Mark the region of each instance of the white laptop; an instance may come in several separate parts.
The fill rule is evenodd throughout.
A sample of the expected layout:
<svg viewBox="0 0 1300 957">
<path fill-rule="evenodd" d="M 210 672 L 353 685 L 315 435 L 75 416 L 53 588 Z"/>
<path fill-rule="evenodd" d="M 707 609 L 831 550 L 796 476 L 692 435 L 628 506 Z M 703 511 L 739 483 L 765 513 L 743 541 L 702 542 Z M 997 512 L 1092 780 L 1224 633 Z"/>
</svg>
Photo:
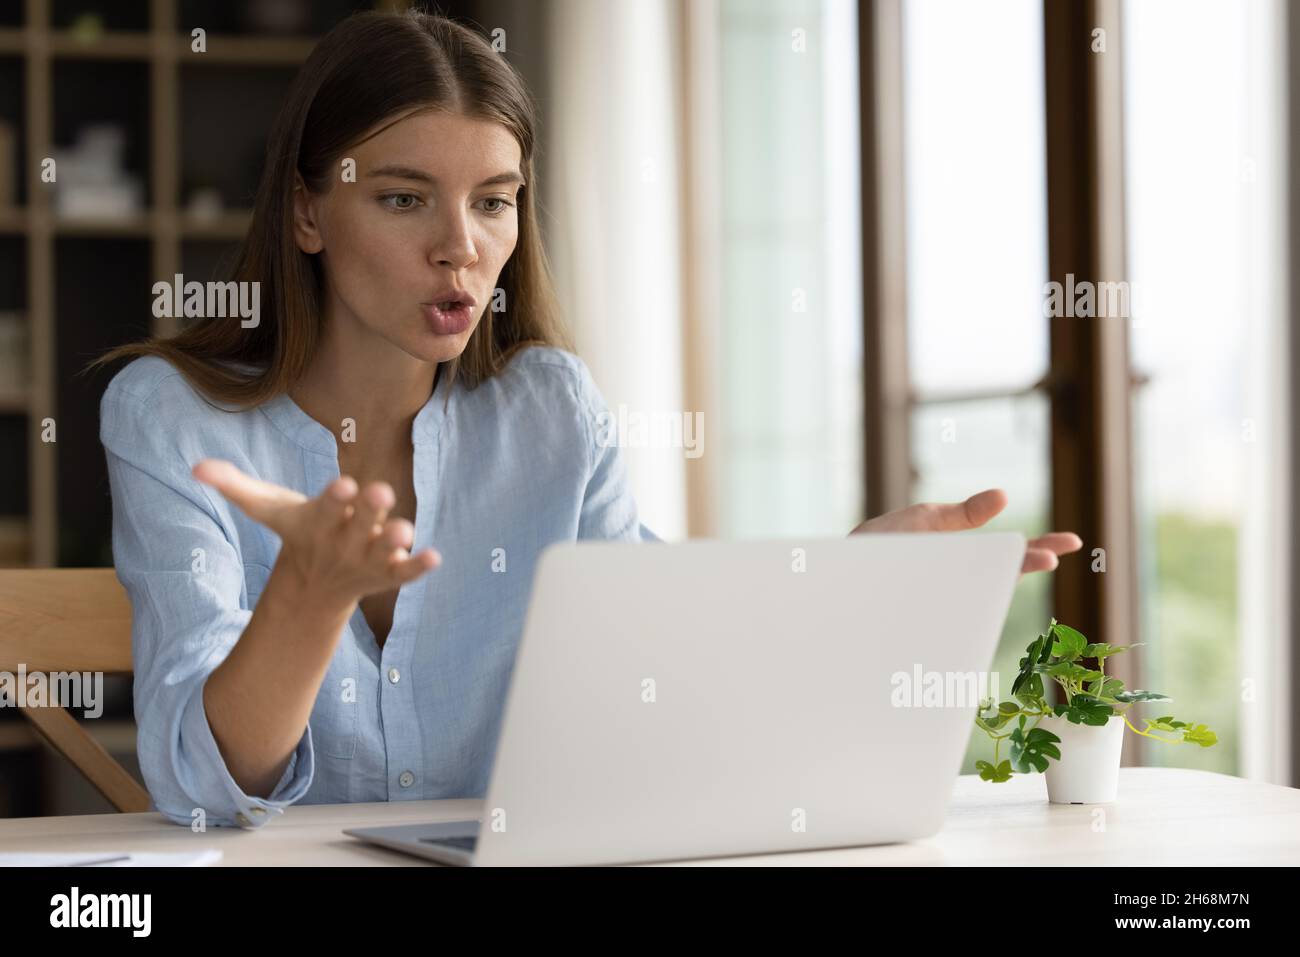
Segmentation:
<svg viewBox="0 0 1300 957">
<path fill-rule="evenodd" d="M 1018 533 L 873 533 L 842 538 L 747 542 L 692 541 L 680 544 L 586 542 L 551 545 L 540 555 L 485 802 L 475 820 L 345 830 L 352 837 L 441 862 L 464 865 L 585 865 L 647 862 L 860 846 L 920 839 L 939 831 L 961 762 L 1022 564 L 1026 540 Z M 937 673 L 948 691 L 939 705 L 916 684 L 933 684 Z"/>
</svg>

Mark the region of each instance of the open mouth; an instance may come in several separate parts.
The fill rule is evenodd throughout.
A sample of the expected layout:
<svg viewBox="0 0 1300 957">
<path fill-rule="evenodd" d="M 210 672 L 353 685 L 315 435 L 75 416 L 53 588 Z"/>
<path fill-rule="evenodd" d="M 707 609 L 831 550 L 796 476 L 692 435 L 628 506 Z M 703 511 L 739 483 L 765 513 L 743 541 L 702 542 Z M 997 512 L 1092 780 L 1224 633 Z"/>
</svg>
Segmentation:
<svg viewBox="0 0 1300 957">
<path fill-rule="evenodd" d="M 466 300 L 444 300 L 424 305 L 426 317 L 435 332 L 442 335 L 454 335 L 465 331 L 473 322 L 473 311 L 470 302 Z"/>
</svg>

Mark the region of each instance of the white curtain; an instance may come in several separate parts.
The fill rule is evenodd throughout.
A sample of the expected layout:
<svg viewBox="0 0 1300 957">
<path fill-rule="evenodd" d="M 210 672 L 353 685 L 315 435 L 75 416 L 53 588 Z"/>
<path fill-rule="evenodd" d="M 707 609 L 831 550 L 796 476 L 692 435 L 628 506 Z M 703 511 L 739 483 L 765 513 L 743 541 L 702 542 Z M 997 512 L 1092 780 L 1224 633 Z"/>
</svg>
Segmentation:
<svg viewBox="0 0 1300 957">
<path fill-rule="evenodd" d="M 550 55 L 542 140 L 549 183 L 543 186 L 549 250 L 555 270 L 559 295 L 580 352 L 616 416 L 621 407 L 644 414 L 683 411 L 681 257 L 683 248 L 678 167 L 680 138 L 675 85 L 677 5 L 669 0 L 552 0 L 547 32 Z M 624 454 L 643 522 L 665 540 L 686 536 L 685 460 L 681 449 L 624 448 Z"/>
</svg>

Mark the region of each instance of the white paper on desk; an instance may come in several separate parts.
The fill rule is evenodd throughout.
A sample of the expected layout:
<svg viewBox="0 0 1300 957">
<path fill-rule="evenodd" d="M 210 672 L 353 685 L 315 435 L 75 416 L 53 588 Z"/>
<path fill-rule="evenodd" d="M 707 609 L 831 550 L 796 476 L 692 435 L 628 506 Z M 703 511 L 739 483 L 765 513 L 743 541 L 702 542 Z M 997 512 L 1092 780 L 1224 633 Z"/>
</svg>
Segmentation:
<svg viewBox="0 0 1300 957">
<path fill-rule="evenodd" d="M 222 852 L 217 849 L 204 849 L 200 851 L 168 853 L 136 853 L 113 850 L 82 852 L 36 853 L 10 853 L 0 854 L 0 867 L 64 867 L 80 862 L 87 862 L 129 855 L 129 859 L 88 866 L 105 867 L 169 867 L 210 866 L 221 860 Z"/>
</svg>

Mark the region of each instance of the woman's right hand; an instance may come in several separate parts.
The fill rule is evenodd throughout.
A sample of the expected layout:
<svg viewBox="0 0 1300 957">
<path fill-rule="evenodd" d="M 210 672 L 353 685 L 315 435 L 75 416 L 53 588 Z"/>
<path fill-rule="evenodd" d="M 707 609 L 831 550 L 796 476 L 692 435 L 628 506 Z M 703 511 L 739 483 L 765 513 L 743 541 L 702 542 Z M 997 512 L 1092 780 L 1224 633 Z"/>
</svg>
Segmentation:
<svg viewBox="0 0 1300 957">
<path fill-rule="evenodd" d="M 441 556 L 431 547 L 413 556 L 408 554 L 414 538 L 414 526 L 404 518 L 386 519 L 396 497 L 389 483 L 376 481 L 359 490 L 356 480 L 344 475 L 334 481 L 314 500 L 298 492 L 248 476 L 227 460 L 205 459 L 192 468 L 193 477 L 213 487 L 250 518 L 277 533 L 282 543 L 275 569 L 291 577 L 302 592 L 357 601 L 369 594 L 394 590 L 440 564 Z"/>
</svg>

